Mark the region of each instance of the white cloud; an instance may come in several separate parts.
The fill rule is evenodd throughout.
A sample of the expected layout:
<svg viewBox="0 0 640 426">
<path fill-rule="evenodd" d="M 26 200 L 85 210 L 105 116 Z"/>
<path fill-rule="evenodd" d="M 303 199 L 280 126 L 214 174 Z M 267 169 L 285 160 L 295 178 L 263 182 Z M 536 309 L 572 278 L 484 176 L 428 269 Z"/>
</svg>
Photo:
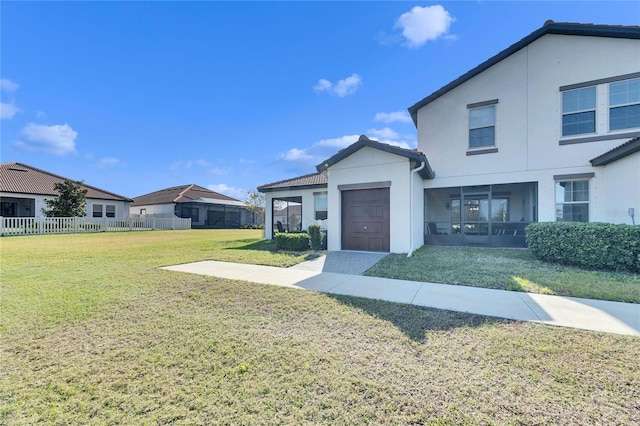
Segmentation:
<svg viewBox="0 0 640 426">
<path fill-rule="evenodd" d="M 213 168 L 208 170 L 208 173 L 214 175 L 225 176 L 229 175 L 231 170 L 228 168 Z"/>
<path fill-rule="evenodd" d="M 454 17 L 440 5 L 433 5 L 424 7 L 416 6 L 409 11 L 401 15 L 395 23 L 395 28 L 401 28 L 408 47 L 416 48 L 421 46 L 427 42 L 436 40 L 441 37 L 446 36 L 452 23 L 456 20 Z"/>
<path fill-rule="evenodd" d="M 223 183 L 221 184 L 213 184 L 207 185 L 207 188 L 213 191 L 235 198 L 242 201 L 245 197 L 245 191 L 239 188 L 233 187 L 227 185 Z"/>
<path fill-rule="evenodd" d="M 113 157 L 106 157 L 101 159 L 100 159 L 98 163 L 100 167 L 115 167 L 123 164 L 121 160 L 117 158 Z"/>
<path fill-rule="evenodd" d="M 374 120 L 380 122 L 386 123 L 387 124 L 395 122 L 408 123 L 412 122 L 411 118 L 407 111 L 398 111 L 394 112 L 389 112 L 391 113 L 381 112 L 376 114 Z"/>
<path fill-rule="evenodd" d="M 342 149 L 352 144 L 359 139 L 359 135 L 346 135 L 339 137 L 335 138 L 323 139 L 313 144 L 313 147 L 329 147 L 338 149 Z"/>
<path fill-rule="evenodd" d="M 280 159 L 287 161 L 301 161 L 310 160 L 314 158 L 306 152 L 308 150 L 304 149 L 293 148 L 285 153 L 279 155 Z"/>
<path fill-rule="evenodd" d="M 0 103 L 0 119 L 12 119 L 15 114 L 21 110 L 12 103 L 2 103 L 4 102 Z"/>
<path fill-rule="evenodd" d="M 170 170 L 188 170 L 195 166 L 206 168 L 211 166 L 211 164 L 205 160 L 201 159 L 195 160 L 180 160 L 173 162 L 170 166 Z"/>
<path fill-rule="evenodd" d="M 64 155 L 76 152 L 75 145 L 75 140 L 78 135 L 68 124 L 51 126 L 43 125 L 38 125 L 30 122 L 22 131 L 24 140 L 15 141 L 14 146 L 27 151 L 35 151 L 48 153 L 58 155 Z"/>
<path fill-rule="evenodd" d="M 376 140 L 380 142 L 399 147 L 407 149 L 411 149 L 415 148 L 417 144 L 415 138 L 411 136 L 401 135 L 389 127 L 384 127 L 386 128 L 378 129 L 373 128 L 367 130 L 367 134 L 370 139 Z"/>
<path fill-rule="evenodd" d="M 320 79 L 317 84 L 313 88 L 317 93 L 326 92 L 341 98 L 356 92 L 358 88 L 362 83 L 362 79 L 359 75 L 354 73 L 350 76 L 343 79 L 334 84 L 328 80 L 324 79 Z"/>
<path fill-rule="evenodd" d="M 15 91 L 19 88 L 19 84 L 16 83 L 10 80 L 2 78 L 1 80 L 0 78 L 0 88 L 2 91 L 9 92 L 13 92 Z"/>
</svg>

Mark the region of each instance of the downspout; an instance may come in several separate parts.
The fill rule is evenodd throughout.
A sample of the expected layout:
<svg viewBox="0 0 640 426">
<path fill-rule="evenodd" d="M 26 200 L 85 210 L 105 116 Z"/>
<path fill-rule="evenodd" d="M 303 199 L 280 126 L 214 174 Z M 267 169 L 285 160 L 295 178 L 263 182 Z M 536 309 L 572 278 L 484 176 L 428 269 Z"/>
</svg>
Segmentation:
<svg viewBox="0 0 640 426">
<path fill-rule="evenodd" d="M 410 198 L 409 202 L 410 214 L 410 219 L 409 223 L 410 227 L 410 247 L 408 252 L 407 257 L 411 257 L 414 250 L 413 226 L 413 180 L 414 174 L 422 170 L 426 166 L 426 162 L 421 161 L 421 165 L 417 168 L 412 170 L 410 176 Z"/>
</svg>

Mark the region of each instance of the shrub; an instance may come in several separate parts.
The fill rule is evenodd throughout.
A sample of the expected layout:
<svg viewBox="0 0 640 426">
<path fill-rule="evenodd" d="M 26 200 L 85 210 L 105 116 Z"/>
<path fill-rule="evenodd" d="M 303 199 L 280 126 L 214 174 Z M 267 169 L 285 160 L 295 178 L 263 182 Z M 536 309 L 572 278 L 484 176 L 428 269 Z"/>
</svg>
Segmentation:
<svg viewBox="0 0 640 426">
<path fill-rule="evenodd" d="M 310 238 L 310 245 L 312 250 L 318 251 L 323 249 L 323 240 L 324 236 L 321 230 L 320 225 L 316 224 L 310 224 L 308 230 Z"/>
<path fill-rule="evenodd" d="M 544 222 L 529 225 L 526 229 L 526 238 L 529 249 L 533 256 L 540 260 L 581 267 L 587 269 L 640 272 L 640 226 L 619 225 L 603 223 L 559 222 Z"/>
<path fill-rule="evenodd" d="M 310 249 L 310 238 L 309 234 L 305 233 L 276 233 L 275 236 L 276 244 L 277 248 L 281 250 L 292 251 L 306 251 Z"/>
</svg>

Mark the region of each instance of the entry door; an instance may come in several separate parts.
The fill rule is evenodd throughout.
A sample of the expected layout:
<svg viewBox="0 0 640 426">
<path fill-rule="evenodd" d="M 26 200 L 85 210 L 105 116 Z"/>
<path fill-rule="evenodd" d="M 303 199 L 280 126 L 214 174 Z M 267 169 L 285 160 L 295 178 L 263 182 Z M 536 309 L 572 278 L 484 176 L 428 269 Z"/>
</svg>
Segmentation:
<svg viewBox="0 0 640 426">
<path fill-rule="evenodd" d="M 390 252 L 390 188 L 377 188 L 373 189 L 342 191 L 342 250 L 348 250 Z"/>
<path fill-rule="evenodd" d="M 490 241 L 489 218 L 491 217 L 489 197 L 488 194 L 483 194 L 479 195 L 465 195 L 462 210 L 462 217 L 463 221 L 462 226 L 463 244 L 468 245 L 489 245 Z"/>
</svg>

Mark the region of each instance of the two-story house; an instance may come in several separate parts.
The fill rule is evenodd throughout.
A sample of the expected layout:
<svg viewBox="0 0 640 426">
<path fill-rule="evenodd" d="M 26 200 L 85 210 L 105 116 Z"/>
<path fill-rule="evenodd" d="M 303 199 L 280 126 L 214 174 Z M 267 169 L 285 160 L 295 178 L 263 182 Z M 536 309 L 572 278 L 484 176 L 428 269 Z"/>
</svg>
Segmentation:
<svg viewBox="0 0 640 426">
<path fill-rule="evenodd" d="M 358 250 L 411 252 L 423 244 L 499 246 L 525 246 L 524 229 L 527 224 L 538 221 L 591 221 L 632 224 L 640 210 L 640 27 L 563 23 L 549 21 L 542 27 L 410 107 L 409 111 L 417 128 L 418 150 L 404 150 L 363 138 L 319 165 L 317 170 L 325 176 L 324 187 L 306 188 L 303 180 L 291 188 L 286 181 L 260 186 L 270 203 L 294 194 L 302 207 L 302 223 L 313 221 L 313 200 L 322 192 L 326 196 L 328 243 L 329 250 Z M 272 219 L 267 208 L 266 235 L 270 237 Z"/>
</svg>

